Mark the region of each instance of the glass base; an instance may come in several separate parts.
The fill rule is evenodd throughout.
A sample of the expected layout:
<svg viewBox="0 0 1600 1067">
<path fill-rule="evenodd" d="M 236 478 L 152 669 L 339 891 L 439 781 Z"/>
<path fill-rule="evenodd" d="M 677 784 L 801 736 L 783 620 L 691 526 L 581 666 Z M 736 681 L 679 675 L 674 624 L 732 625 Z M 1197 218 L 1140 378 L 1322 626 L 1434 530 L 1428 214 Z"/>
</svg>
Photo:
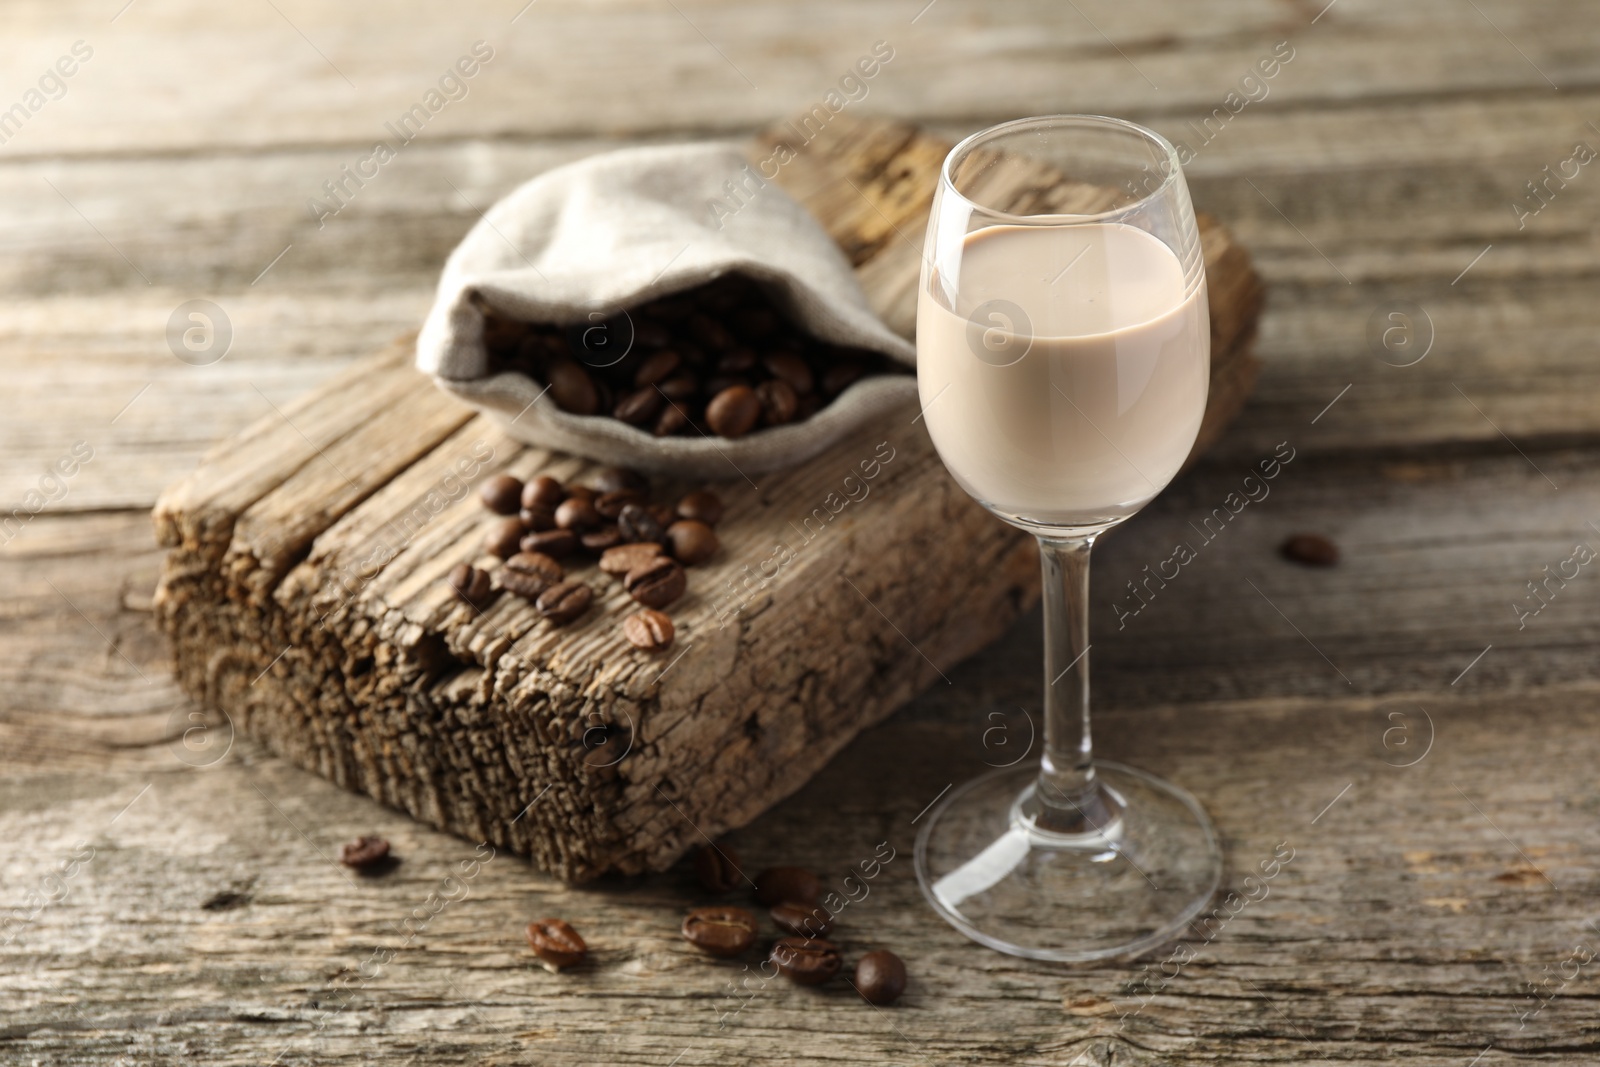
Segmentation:
<svg viewBox="0 0 1600 1067">
<path fill-rule="evenodd" d="M 1132 956 L 1174 939 L 1208 905 L 1220 882 L 1223 860 L 1214 828 L 1195 798 L 1180 788 L 1141 771 L 1109 761 L 1096 761 L 1094 770 L 1115 816 L 1097 830 L 1081 833 L 1052 833 L 1035 825 L 1039 802 L 1033 797 L 1038 765 L 1003 769 L 970 781 L 948 794 L 926 818 L 915 844 L 915 868 L 924 896 L 947 921 L 975 941 L 1007 954 L 1042 960 L 1077 962 Z"/>
</svg>

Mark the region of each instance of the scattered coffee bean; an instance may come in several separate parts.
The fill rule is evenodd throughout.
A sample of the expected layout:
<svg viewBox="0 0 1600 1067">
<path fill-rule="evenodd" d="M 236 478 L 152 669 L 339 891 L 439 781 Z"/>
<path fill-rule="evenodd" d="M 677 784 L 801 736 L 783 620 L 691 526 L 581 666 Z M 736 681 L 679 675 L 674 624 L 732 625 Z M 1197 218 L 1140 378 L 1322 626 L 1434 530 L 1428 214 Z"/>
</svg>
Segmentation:
<svg viewBox="0 0 1600 1067">
<path fill-rule="evenodd" d="M 831 942 L 820 939 L 800 937 L 784 937 L 774 943 L 768 958 L 779 971 L 796 984 L 809 986 L 823 984 L 840 971 L 843 961 L 839 949 Z"/>
<path fill-rule="evenodd" d="M 755 891 L 758 902 L 770 906 L 788 902 L 814 906 L 822 894 L 821 882 L 815 874 L 806 869 L 792 866 L 776 866 L 764 870 L 757 875 L 755 881 Z"/>
<path fill-rule="evenodd" d="M 806 938 L 826 938 L 833 928 L 833 916 L 821 905 L 813 907 L 789 901 L 772 906 L 769 913 L 775 925 L 789 935 Z"/>
<path fill-rule="evenodd" d="M 628 504 L 623 507 L 618 517 L 618 527 L 626 542 L 648 542 L 665 543 L 666 532 L 659 520 L 648 508 L 637 504 Z"/>
<path fill-rule="evenodd" d="M 616 525 L 607 525 L 597 529 L 583 533 L 580 537 L 580 541 L 583 547 L 587 552 L 598 555 L 612 548 L 624 544 L 624 538 Z"/>
<path fill-rule="evenodd" d="M 661 555 L 662 545 L 652 542 L 621 544 L 605 550 L 600 559 L 599 567 L 603 572 L 617 576 L 625 576 L 628 572 Z"/>
<path fill-rule="evenodd" d="M 602 494 L 594 502 L 595 509 L 603 518 L 615 521 L 620 515 L 623 508 L 629 504 L 641 504 L 645 502 L 645 495 L 633 489 L 623 489 Z"/>
<path fill-rule="evenodd" d="M 563 568 L 554 558 L 539 552 L 521 552 L 508 558 L 498 573 L 498 580 L 501 587 L 521 597 L 532 600 L 539 598 L 546 590 L 563 580 Z"/>
<path fill-rule="evenodd" d="M 559 969 L 575 965 L 585 958 L 588 949 L 582 937 L 565 921 L 555 918 L 545 918 L 528 924 L 526 931 L 527 940 L 535 955 L 551 968 Z"/>
<path fill-rule="evenodd" d="M 544 590 L 538 597 L 536 605 L 538 611 L 556 625 L 564 625 L 581 616 L 591 603 L 594 594 L 589 586 L 577 580 L 565 580 Z"/>
<path fill-rule="evenodd" d="M 864 998 L 874 1005 L 884 1006 L 892 1003 L 900 997 L 906 986 L 906 969 L 903 961 L 893 953 L 886 950 L 875 950 L 862 956 L 855 967 L 855 985 Z"/>
<path fill-rule="evenodd" d="M 546 531 L 530 533 L 521 540 L 521 550 L 525 552 L 539 552 L 555 559 L 560 559 L 570 555 L 578 549 L 580 543 L 577 535 L 568 530 L 555 529 Z"/>
<path fill-rule="evenodd" d="M 630 469 L 615 467 L 607 467 L 597 471 L 593 481 L 595 491 L 602 494 L 622 490 L 632 490 L 641 494 L 647 493 L 649 489 L 649 482 L 643 475 Z"/>
<path fill-rule="evenodd" d="M 602 519 L 593 502 L 577 497 L 571 497 L 558 506 L 554 516 L 556 525 L 561 529 L 579 532 L 600 526 Z"/>
<path fill-rule="evenodd" d="M 521 499 L 521 507 L 528 508 L 543 506 L 553 509 L 565 499 L 567 494 L 561 483 L 550 475 L 540 475 L 527 483 L 522 492 Z"/>
<path fill-rule="evenodd" d="M 719 548 L 719 540 L 710 525 L 694 520 L 680 520 L 671 524 L 666 531 L 668 540 L 673 556 L 685 566 L 693 566 L 704 562 L 713 556 Z"/>
<path fill-rule="evenodd" d="M 535 504 L 531 506 L 524 506 L 518 513 L 522 523 L 527 530 L 533 532 L 541 532 L 556 528 L 555 510 L 552 506 L 545 504 Z"/>
<path fill-rule="evenodd" d="M 1285 559 L 1308 566 L 1321 567 L 1329 567 L 1337 564 L 1340 557 L 1339 549 L 1333 542 L 1317 534 L 1303 533 L 1290 536 L 1280 545 L 1280 552 Z"/>
<path fill-rule="evenodd" d="M 515 514 L 518 509 L 524 486 L 520 480 L 510 474 L 499 474 L 488 479 L 479 487 L 480 498 L 484 505 L 492 511 L 504 515 Z"/>
<path fill-rule="evenodd" d="M 780 379 L 773 379 L 759 384 L 755 389 L 761 407 L 762 419 L 767 426 L 776 426 L 786 424 L 793 421 L 798 411 L 798 398 L 792 387 L 786 382 Z"/>
<path fill-rule="evenodd" d="M 387 860 L 390 852 L 390 843 L 384 838 L 374 835 L 365 835 L 345 844 L 341 847 L 340 860 L 343 865 L 357 869 L 367 869 L 375 867 Z"/>
<path fill-rule="evenodd" d="M 644 608 L 626 617 L 622 625 L 624 636 L 634 646 L 647 651 L 659 651 L 671 646 L 675 636 L 675 627 L 670 617 L 654 609 Z"/>
<path fill-rule="evenodd" d="M 484 540 L 484 551 L 501 559 L 509 558 L 517 552 L 522 538 L 527 531 L 521 519 L 515 516 L 510 516 L 496 521 L 490 529 Z"/>
<path fill-rule="evenodd" d="M 677 503 L 676 514 L 680 518 L 702 522 L 713 527 L 721 520 L 724 509 L 721 499 L 715 493 L 708 490 L 697 490 L 686 495 Z"/>
<path fill-rule="evenodd" d="M 579 415 L 594 415 L 600 408 L 600 394 L 595 382 L 581 366 L 570 358 L 562 356 L 549 359 L 544 363 L 544 375 L 552 398 L 562 410 Z"/>
<path fill-rule="evenodd" d="M 724 958 L 734 957 L 744 952 L 754 943 L 758 930 L 757 921 L 754 915 L 745 909 L 729 905 L 718 905 L 692 909 L 684 919 L 681 928 L 682 936 L 696 947 L 711 955 Z"/>
<path fill-rule="evenodd" d="M 721 895 L 736 889 L 744 880 L 739 864 L 739 856 L 732 846 L 726 843 L 700 846 L 694 857 L 694 867 L 699 884 L 709 893 Z"/>
<path fill-rule="evenodd" d="M 726 438 L 739 438 L 754 428 L 761 414 L 761 402 L 754 391 L 746 384 L 731 384 L 717 392 L 708 403 L 706 411 L 706 423 L 713 433 Z"/>
<path fill-rule="evenodd" d="M 664 608 L 680 597 L 686 589 L 686 576 L 682 566 L 670 557 L 661 556 L 627 573 L 624 579 L 625 588 L 635 601 L 647 607 L 658 609 Z"/>
<path fill-rule="evenodd" d="M 451 586 L 458 598 L 475 608 L 481 610 L 493 599 L 495 592 L 492 579 L 488 572 L 464 563 L 453 568 L 448 579 Z"/>
</svg>

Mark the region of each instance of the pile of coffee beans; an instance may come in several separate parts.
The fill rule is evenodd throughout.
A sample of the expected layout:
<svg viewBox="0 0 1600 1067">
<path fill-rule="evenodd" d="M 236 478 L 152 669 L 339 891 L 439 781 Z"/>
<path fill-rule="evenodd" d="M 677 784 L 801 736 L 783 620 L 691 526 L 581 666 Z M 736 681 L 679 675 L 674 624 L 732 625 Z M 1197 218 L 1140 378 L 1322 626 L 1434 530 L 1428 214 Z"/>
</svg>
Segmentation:
<svg viewBox="0 0 1600 1067">
<path fill-rule="evenodd" d="M 717 494 L 703 489 L 688 493 L 671 506 L 649 501 L 649 481 L 636 472 L 619 468 L 600 470 L 592 485 L 567 485 L 546 474 L 525 482 L 507 473 L 490 477 L 478 489 L 484 507 L 502 517 L 494 522 L 483 541 L 484 551 L 504 561 L 493 572 L 462 562 L 451 571 L 448 581 L 459 598 L 480 611 L 502 591 L 527 599 L 555 626 L 567 625 L 583 615 L 595 599 L 592 586 L 567 574 L 567 567 L 586 558 L 597 559 L 599 570 L 619 581 L 641 608 L 622 621 L 623 636 L 634 646 L 647 651 L 662 651 L 673 643 L 676 627 L 663 610 L 682 596 L 688 586 L 685 568 L 707 562 L 721 547 L 714 529 L 724 509 Z"/>
<path fill-rule="evenodd" d="M 767 960 L 776 971 L 798 985 L 820 985 L 834 978 L 844 967 L 844 956 L 838 945 L 826 938 L 833 932 L 834 918 L 819 902 L 823 892 L 822 882 L 813 872 L 794 866 L 776 866 L 761 871 L 753 881 L 755 900 L 768 908 L 769 917 L 782 934 L 768 947 Z M 760 924 L 755 914 L 747 908 L 726 904 L 692 908 L 681 923 L 681 934 L 688 942 L 709 955 L 730 959 L 748 951 L 760 937 Z M 891 1005 L 905 990 L 907 977 L 904 962 L 892 952 L 880 949 L 866 953 L 856 962 L 853 985 L 872 1005 Z M 726 895 L 745 882 L 736 851 L 724 842 L 699 848 L 694 857 L 694 870 L 702 888 L 713 895 Z"/>
<path fill-rule="evenodd" d="M 778 309 L 760 286 L 741 276 L 727 275 L 703 286 L 644 304 L 607 320 L 565 328 L 520 323 L 485 310 L 484 340 L 494 371 L 517 370 L 548 386 L 549 397 L 564 411 L 579 415 L 607 415 L 660 437 L 682 434 L 738 438 L 762 427 L 779 426 L 808 418 L 862 377 L 910 372 L 879 353 L 826 343 L 807 336 Z"/>
</svg>

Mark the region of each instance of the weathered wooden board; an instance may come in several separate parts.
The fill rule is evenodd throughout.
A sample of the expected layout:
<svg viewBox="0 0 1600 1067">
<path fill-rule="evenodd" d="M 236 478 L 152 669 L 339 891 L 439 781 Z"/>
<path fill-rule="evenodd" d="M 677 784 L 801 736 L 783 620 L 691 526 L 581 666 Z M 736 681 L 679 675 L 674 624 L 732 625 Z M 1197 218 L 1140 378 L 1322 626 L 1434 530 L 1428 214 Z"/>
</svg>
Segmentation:
<svg viewBox="0 0 1600 1067">
<path fill-rule="evenodd" d="M 632 602 L 594 569 L 577 572 L 600 591 L 599 604 L 580 625 L 557 629 L 519 599 L 505 596 L 481 615 L 459 603 L 441 579 L 459 560 L 480 558 L 484 517 L 469 487 L 497 470 L 583 481 L 590 464 L 516 444 L 409 370 L 404 345 L 356 367 L 225 444 L 194 475 L 164 495 L 155 514 L 162 542 L 173 548 L 155 604 L 175 643 L 178 675 L 189 692 L 288 759 L 441 827 L 519 851 L 568 879 L 663 868 L 703 838 L 743 824 L 801 785 L 854 735 L 942 676 L 935 663 L 955 663 L 997 638 L 1036 593 L 1032 544 L 983 512 L 946 477 L 912 406 L 798 468 L 752 480 L 731 469 L 720 559 L 694 571 L 690 594 L 674 608 L 679 642 L 660 657 L 630 649 L 618 627 Z M 902 125 L 838 118 L 781 178 L 839 238 L 888 322 L 910 326 L 919 253 L 903 234 L 924 229 L 938 165 L 949 145 Z M 1257 366 L 1248 351 L 1262 294 L 1247 255 L 1207 218 L 1205 250 L 1213 302 L 1214 394 L 1197 448 L 1208 446 L 1244 401 Z M 880 618 L 899 634 L 886 641 Z"/>
</svg>

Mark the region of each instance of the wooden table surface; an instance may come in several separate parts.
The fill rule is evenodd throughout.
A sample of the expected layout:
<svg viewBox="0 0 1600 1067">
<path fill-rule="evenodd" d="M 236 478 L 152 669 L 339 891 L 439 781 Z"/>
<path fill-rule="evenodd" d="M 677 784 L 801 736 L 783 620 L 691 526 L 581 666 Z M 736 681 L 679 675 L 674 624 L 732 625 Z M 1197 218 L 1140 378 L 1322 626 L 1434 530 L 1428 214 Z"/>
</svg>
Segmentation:
<svg viewBox="0 0 1600 1067">
<path fill-rule="evenodd" d="M 852 1064 L 1594 1063 L 1600 1045 L 1595 650 L 1600 624 L 1600 364 L 1596 361 L 1600 114 L 1600 13 L 1576 0 L 866 0 L 805 4 L 671 0 L 397 3 L 372 12 L 292 0 L 206 5 L 184 0 L 17 0 L 0 15 L 0 125 L 0 348 L 0 908 L 0 1063 L 417 1063 Z M 917 815 L 943 788 L 1024 751 L 1040 699 L 1038 616 L 846 750 L 814 782 L 734 837 L 750 863 L 800 862 L 835 882 L 885 841 L 896 856 L 840 921 L 847 953 L 887 945 L 908 959 L 913 985 L 898 1007 L 875 1011 L 843 984 L 816 992 L 754 981 L 731 1000 L 744 971 L 696 956 L 675 934 L 694 887 L 683 872 L 568 889 L 504 854 L 460 874 L 476 850 L 278 761 L 242 737 L 183 745 L 195 709 L 177 691 L 149 607 L 158 560 L 147 509 L 216 440 L 261 417 L 421 320 L 441 261 L 486 205 L 540 168 L 623 143 L 731 136 L 817 103 L 881 40 L 894 55 L 849 108 L 920 121 L 950 136 L 1017 115 L 1075 110 L 1125 115 L 1188 143 L 1193 197 L 1249 245 L 1270 288 L 1257 393 L 1219 447 L 1097 552 L 1094 651 L 1101 751 L 1173 777 L 1200 796 L 1224 836 L 1232 890 L 1276 850 L 1294 855 L 1273 880 L 1176 946 L 1134 963 L 1065 969 L 981 950 L 936 920 L 918 895 L 910 859 Z M 424 128 L 320 226 L 307 206 L 481 39 L 494 53 Z M 197 367 L 173 356 L 168 317 L 190 299 L 220 305 L 233 329 L 226 358 Z M 530 965 L 520 926 L 544 914 L 564 915 L 590 938 L 592 962 L 558 977 Z M 1271 489 L 1205 542 L 1194 528 L 1277 449 L 1293 452 Z M 405 860 L 383 879 L 354 879 L 329 858 L 346 838 L 377 831 Z M 1344 551 L 1337 569 L 1300 569 L 1274 551 L 1294 531 L 1323 532 Z M 1199 555 L 1141 605 L 1127 590 L 1185 539 Z M 1242 80 L 1275 56 L 1275 78 Z"/>
</svg>

